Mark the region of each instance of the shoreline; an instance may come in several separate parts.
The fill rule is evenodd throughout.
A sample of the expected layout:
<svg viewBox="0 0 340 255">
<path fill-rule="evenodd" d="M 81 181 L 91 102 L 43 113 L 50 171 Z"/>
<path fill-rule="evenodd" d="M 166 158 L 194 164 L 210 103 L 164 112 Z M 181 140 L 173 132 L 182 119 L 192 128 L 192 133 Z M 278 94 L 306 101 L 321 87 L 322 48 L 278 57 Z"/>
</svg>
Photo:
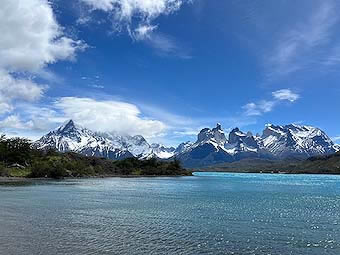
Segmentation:
<svg viewBox="0 0 340 255">
<path fill-rule="evenodd" d="M 272 172 L 266 171 L 261 172 L 257 171 L 218 171 L 211 171 L 198 170 L 193 172 L 205 172 L 210 173 L 208 172 L 223 173 L 231 173 L 250 174 L 271 174 L 290 175 L 340 175 L 340 171 L 339 173 L 321 172 L 307 172 L 303 171 L 299 172 L 278 171 L 277 172 L 275 171 Z"/>
<path fill-rule="evenodd" d="M 54 181 L 71 180 L 94 179 L 118 178 L 156 178 L 158 177 L 163 178 L 167 178 L 172 177 L 170 178 L 191 177 L 198 177 L 194 173 L 226 173 L 249 174 L 263 174 L 268 175 L 272 174 L 281 175 L 340 175 L 340 173 L 324 173 L 318 172 L 320 173 L 298 172 L 252 172 L 230 171 L 205 171 L 200 170 L 196 171 L 192 171 L 193 175 L 105 175 L 97 176 L 75 177 L 53 178 L 39 178 L 17 177 L 6 177 L 0 176 L 0 184 L 13 183 L 28 183 L 38 181 Z"/>
<path fill-rule="evenodd" d="M 167 178 L 171 177 L 175 178 L 192 176 L 194 175 L 102 175 L 100 176 L 94 176 L 78 177 L 74 177 L 54 178 L 38 178 L 18 177 L 0 177 L 0 183 L 24 182 L 41 181 L 53 181 L 72 180 L 91 179 L 95 179 L 116 178 L 158 178 L 156 177 Z"/>
</svg>

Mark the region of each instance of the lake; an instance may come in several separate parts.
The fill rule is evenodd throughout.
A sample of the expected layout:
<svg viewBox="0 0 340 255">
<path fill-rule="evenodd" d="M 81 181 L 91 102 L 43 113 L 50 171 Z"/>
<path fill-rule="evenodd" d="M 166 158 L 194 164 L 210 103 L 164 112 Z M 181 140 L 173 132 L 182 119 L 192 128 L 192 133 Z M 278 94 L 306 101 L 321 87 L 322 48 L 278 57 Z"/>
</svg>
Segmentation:
<svg viewBox="0 0 340 255">
<path fill-rule="evenodd" d="M 48 181 L 36 181 L 23 185 L 0 185 L 0 254 L 187 254 L 306 254 L 318 255 L 323 254 L 340 254 L 340 176 L 312 175 L 282 175 L 219 173 L 197 173 L 192 177 L 80 179 L 76 180 Z"/>
</svg>

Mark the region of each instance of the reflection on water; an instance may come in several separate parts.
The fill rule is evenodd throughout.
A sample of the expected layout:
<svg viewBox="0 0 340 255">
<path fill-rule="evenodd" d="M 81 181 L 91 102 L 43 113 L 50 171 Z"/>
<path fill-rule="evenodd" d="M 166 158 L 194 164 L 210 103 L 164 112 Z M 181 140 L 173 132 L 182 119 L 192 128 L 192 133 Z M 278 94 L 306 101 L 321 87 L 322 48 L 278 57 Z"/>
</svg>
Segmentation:
<svg viewBox="0 0 340 255">
<path fill-rule="evenodd" d="M 316 254 L 340 254 L 340 176 L 304 175 L 280 175 L 197 173 L 195 177 L 169 178 L 121 178 L 51 181 L 45 182 L 41 181 L 17 186 L 0 185 L 0 254 Z"/>
</svg>

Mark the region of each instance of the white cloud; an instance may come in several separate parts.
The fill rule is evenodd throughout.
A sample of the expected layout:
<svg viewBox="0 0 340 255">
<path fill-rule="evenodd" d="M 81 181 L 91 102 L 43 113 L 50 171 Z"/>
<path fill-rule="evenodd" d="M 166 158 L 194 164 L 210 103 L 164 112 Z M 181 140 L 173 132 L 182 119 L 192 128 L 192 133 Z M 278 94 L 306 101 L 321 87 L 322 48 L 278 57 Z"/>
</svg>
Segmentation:
<svg viewBox="0 0 340 255">
<path fill-rule="evenodd" d="M 259 109 L 261 109 L 264 113 L 272 111 L 276 103 L 275 101 L 268 101 L 265 100 L 261 101 L 258 105 Z"/>
<path fill-rule="evenodd" d="M 51 5 L 47 0 L 2 0 L 0 11 L 0 101 L 1 108 L 0 115 L 11 112 L 15 109 L 14 101 L 25 101 L 32 102 L 40 99 L 44 91 L 47 87 L 36 83 L 30 76 L 32 73 L 51 78 L 51 74 L 44 69 L 47 65 L 52 64 L 60 60 L 70 60 L 74 59 L 76 52 L 85 48 L 85 44 L 65 36 L 63 29 L 56 21 Z"/>
<path fill-rule="evenodd" d="M 152 33 L 157 27 L 158 26 L 146 25 L 139 25 L 135 30 L 134 34 L 131 36 L 134 36 L 135 39 L 138 40 L 150 39 Z"/>
<path fill-rule="evenodd" d="M 283 90 L 279 90 L 272 93 L 275 99 L 282 100 L 287 100 L 291 102 L 293 102 L 299 99 L 300 96 L 297 94 L 293 92 L 289 89 L 281 89 Z"/>
<path fill-rule="evenodd" d="M 189 3 L 193 0 L 80 0 L 91 8 L 91 10 L 100 10 L 108 13 L 110 18 L 112 18 L 114 31 L 119 32 L 126 30 L 133 40 L 140 41 L 145 41 L 147 45 L 153 48 L 158 55 L 163 56 L 167 56 L 178 57 L 184 59 L 189 59 L 193 57 L 190 54 L 190 49 L 181 45 L 173 38 L 164 34 L 158 33 L 156 32 L 158 25 L 153 24 L 153 21 L 161 15 L 168 15 L 180 9 L 183 3 Z"/>
<path fill-rule="evenodd" d="M 0 121 L 0 129 L 21 129 L 28 129 L 32 128 L 32 122 L 29 122 L 31 121 L 25 123 L 16 115 L 11 115 L 9 116 L 8 116 L 4 119 Z"/>
<path fill-rule="evenodd" d="M 268 101 L 264 100 L 257 103 L 249 103 L 242 107 L 245 111 L 245 114 L 248 116 L 258 116 L 268 112 L 272 111 L 277 102 L 273 101 Z"/>
<path fill-rule="evenodd" d="M 323 47 L 332 43 L 332 37 L 334 34 L 334 28 L 338 21 L 337 9 L 335 1 L 330 0 L 328 1 L 320 1 L 319 6 L 315 5 L 315 10 L 304 19 L 304 22 L 296 22 L 296 26 L 283 33 L 278 39 L 276 44 L 273 49 L 265 59 L 268 71 L 268 75 L 269 79 L 285 76 L 296 72 L 316 63 L 322 64 L 324 62 L 325 64 L 334 63 L 334 58 L 330 55 L 329 48 L 331 47 Z M 322 62 L 322 58 L 326 58 L 328 60 Z M 300 15 L 306 15 L 304 13 Z"/>
<path fill-rule="evenodd" d="M 142 35 L 144 35 L 152 30 L 153 30 L 157 27 L 150 24 L 157 18 L 162 15 L 167 15 L 172 13 L 178 10 L 184 2 L 190 2 L 190 0 L 80 0 L 89 6 L 93 9 L 100 10 L 111 13 L 113 18 L 114 27 L 119 31 L 126 28 L 129 32 L 132 37 L 138 39 Z"/>
<path fill-rule="evenodd" d="M 6 73 L 0 69 L 0 94 L 4 101 L 5 100 L 12 101 L 10 100 L 20 99 L 26 101 L 32 102 L 38 99 L 43 95 L 44 87 L 35 83 L 31 80 L 25 79 L 15 78 L 8 73 Z"/>
<path fill-rule="evenodd" d="M 299 99 L 301 97 L 299 95 L 293 92 L 289 89 L 283 89 L 276 91 L 272 92 L 273 99 L 269 100 L 264 100 L 260 101 L 257 103 L 252 102 L 247 104 L 242 107 L 246 116 L 259 116 L 264 114 L 265 113 L 270 112 L 282 101 L 288 101 L 292 103 Z"/>
<path fill-rule="evenodd" d="M 150 21 L 155 18 L 156 18 L 162 14 L 168 14 L 175 11 L 179 9 L 182 4 L 183 0 L 80 0 L 86 3 L 93 8 L 105 11 L 114 11 L 117 19 L 130 21 L 135 16 L 142 16 L 143 20 Z"/>
<path fill-rule="evenodd" d="M 114 1 L 112 0 L 80 0 L 87 4 L 91 6 L 91 7 L 95 9 L 99 9 L 105 11 L 109 11 L 113 9 L 114 7 Z"/>
<path fill-rule="evenodd" d="M 2 0 L 0 11 L 0 67 L 10 71 L 36 71 L 42 68 L 48 64 L 52 64 L 59 60 L 71 59 L 74 58 L 76 51 L 84 47 L 83 43 L 67 37 L 63 34 L 63 28 L 57 22 L 54 16 L 52 8 L 50 4 L 47 0 Z"/>
<path fill-rule="evenodd" d="M 13 106 L 10 104 L 5 102 L 1 102 L 4 100 L 5 101 L 1 96 L 0 99 L 0 115 L 3 114 L 8 113 L 12 111 L 13 111 Z"/>
<path fill-rule="evenodd" d="M 245 114 L 248 116 L 257 116 L 262 114 L 262 113 L 258 108 L 257 104 L 253 103 L 249 103 L 247 104 L 242 107 L 245 111 Z"/>
<path fill-rule="evenodd" d="M 147 137 L 161 136 L 167 127 L 163 122 L 148 118 L 143 117 L 139 108 L 132 104 L 113 100 L 107 101 L 101 101 L 88 98 L 65 97 L 59 99 L 54 103 L 54 107 L 60 111 L 65 118 L 73 119 L 77 123 L 93 130 L 105 132 L 116 132 L 125 134 L 136 135 L 138 134 Z"/>
<path fill-rule="evenodd" d="M 29 103 L 22 103 L 18 104 L 17 109 L 20 114 L 12 114 L 1 120 L 0 121 L 0 130 L 6 131 L 6 133 L 23 134 L 30 138 L 36 138 L 46 133 L 60 125 L 67 120 L 72 119 L 78 124 L 98 132 L 108 132 L 133 135 L 143 135 L 145 138 L 154 139 L 161 137 L 167 132 L 169 127 L 163 122 L 154 118 L 146 117 L 136 105 L 116 100 L 98 100 L 89 98 L 67 97 L 62 97 L 47 105 L 36 105 Z"/>
<path fill-rule="evenodd" d="M 5 71 L 0 69 L 0 114 L 3 114 L 12 112 L 14 108 L 13 101 L 23 101 L 32 102 L 39 99 L 42 96 L 45 89 L 45 86 L 37 84 L 31 80 L 25 79 L 15 78 Z"/>
<path fill-rule="evenodd" d="M 187 136 L 192 136 L 196 137 L 202 129 L 203 128 L 185 128 L 184 130 L 176 131 L 172 132 L 175 133 L 173 134 L 180 137 Z"/>
</svg>

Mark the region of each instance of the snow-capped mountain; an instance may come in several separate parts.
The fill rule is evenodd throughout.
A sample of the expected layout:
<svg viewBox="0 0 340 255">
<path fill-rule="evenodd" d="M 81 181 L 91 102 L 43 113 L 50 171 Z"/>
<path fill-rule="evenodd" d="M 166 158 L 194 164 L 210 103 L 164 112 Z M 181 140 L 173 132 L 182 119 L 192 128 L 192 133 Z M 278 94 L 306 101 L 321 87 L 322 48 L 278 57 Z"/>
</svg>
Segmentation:
<svg viewBox="0 0 340 255">
<path fill-rule="evenodd" d="M 311 156 L 335 153 L 339 149 L 323 131 L 317 128 L 309 126 L 302 126 L 293 124 L 284 126 L 277 126 L 270 124 L 266 125 L 262 136 L 257 135 L 255 136 L 250 132 L 245 133 L 236 128 L 231 131 L 227 140 L 220 124 L 217 124 L 216 128 L 211 129 L 207 128 L 201 130 L 195 143 L 187 145 L 184 150 L 177 152 L 176 157 L 182 161 L 185 166 L 200 166 L 235 161 L 246 158 L 269 158 L 282 159 L 290 157 L 295 157 L 306 158 Z"/>
<path fill-rule="evenodd" d="M 176 148 L 174 153 L 175 155 L 186 152 L 188 150 L 189 150 L 194 143 L 189 141 L 182 143 Z"/>
<path fill-rule="evenodd" d="M 171 153 L 176 149 L 154 144 L 152 147 L 142 136 L 138 135 L 134 136 L 122 135 L 107 133 L 101 133 L 95 132 L 77 125 L 71 120 L 66 123 L 55 130 L 50 132 L 34 143 L 38 149 L 45 149 L 52 148 L 62 152 L 73 151 L 88 156 L 93 156 L 104 157 L 112 159 L 121 159 L 129 157 L 148 158 L 154 157 L 161 158 L 168 158 L 174 155 Z"/>
<path fill-rule="evenodd" d="M 321 130 L 317 128 L 309 126 L 303 126 L 292 124 L 284 126 L 277 126 L 270 124 L 268 124 L 263 132 L 262 139 L 263 144 L 264 148 L 276 157 L 283 158 L 291 156 L 304 157 L 310 157 L 316 155 L 328 154 L 335 153 L 335 149 L 334 144 L 330 138 Z"/>
<path fill-rule="evenodd" d="M 340 146 L 334 144 L 328 136 L 321 130 L 317 128 L 309 126 L 302 126 L 293 124 L 282 126 L 278 126 L 271 124 L 266 125 L 262 135 L 258 135 L 254 136 L 251 132 L 244 133 L 238 128 L 233 129 L 227 137 L 220 124 L 213 128 L 205 128 L 201 130 L 197 137 L 197 141 L 193 143 L 189 142 L 182 143 L 176 148 L 166 146 L 158 144 L 150 144 L 140 135 L 133 136 L 94 132 L 90 130 L 77 125 L 71 120 L 54 130 L 35 142 L 35 146 L 40 149 L 45 149 L 52 148 L 62 152 L 73 151 L 84 155 L 91 156 L 105 157 L 112 159 L 123 159 L 129 157 L 136 157 L 142 159 L 158 158 L 162 159 L 177 158 L 187 167 L 192 167 L 210 165 L 220 163 L 231 162 L 247 158 L 261 158 L 282 159 L 292 157 L 306 158 L 316 155 L 330 154 L 340 150 Z"/>
<path fill-rule="evenodd" d="M 233 156 L 226 151 L 225 146 L 227 143 L 227 139 L 223 130 L 220 124 L 217 124 L 216 128 L 211 129 L 209 128 L 202 129 L 198 135 L 197 141 L 194 143 L 188 143 L 182 144 L 178 147 L 176 157 L 178 159 L 187 167 L 201 166 L 214 164 L 222 162 L 229 162 L 233 161 Z"/>
<path fill-rule="evenodd" d="M 175 154 L 175 152 L 176 148 L 172 147 L 167 147 L 163 145 L 155 143 L 153 143 L 152 145 L 151 143 L 152 153 L 153 155 L 158 158 L 165 159 L 173 157 Z"/>
<path fill-rule="evenodd" d="M 240 153 L 258 153 L 260 149 L 259 143 L 259 139 L 258 138 L 253 136 L 251 132 L 245 133 L 244 133 L 238 129 L 240 128 L 234 128 L 229 134 L 228 144 L 227 142 L 224 146 L 224 147 L 227 152 L 233 155 Z"/>
</svg>

